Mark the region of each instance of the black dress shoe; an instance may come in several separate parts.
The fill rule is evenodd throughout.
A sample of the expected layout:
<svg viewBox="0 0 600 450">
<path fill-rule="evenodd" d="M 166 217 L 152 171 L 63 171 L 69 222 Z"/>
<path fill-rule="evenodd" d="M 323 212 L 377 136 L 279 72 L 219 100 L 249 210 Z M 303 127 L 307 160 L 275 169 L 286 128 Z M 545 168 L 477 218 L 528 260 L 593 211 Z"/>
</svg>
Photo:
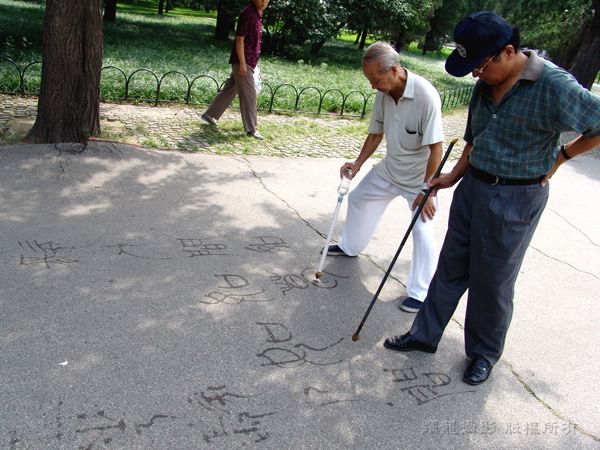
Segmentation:
<svg viewBox="0 0 600 450">
<path fill-rule="evenodd" d="M 463 375 L 463 381 L 468 384 L 473 385 L 478 385 L 482 383 L 487 380 L 491 372 L 492 367 L 488 361 L 483 358 L 475 357 L 471 362 L 465 371 Z"/>
<path fill-rule="evenodd" d="M 385 340 L 384 343 L 384 347 L 394 350 L 399 351 L 410 351 L 414 350 L 421 351 L 429 353 L 434 353 L 437 351 L 437 347 L 432 347 L 424 344 L 411 337 L 413 336 L 409 333 L 405 333 L 407 334 L 392 337 Z"/>
</svg>

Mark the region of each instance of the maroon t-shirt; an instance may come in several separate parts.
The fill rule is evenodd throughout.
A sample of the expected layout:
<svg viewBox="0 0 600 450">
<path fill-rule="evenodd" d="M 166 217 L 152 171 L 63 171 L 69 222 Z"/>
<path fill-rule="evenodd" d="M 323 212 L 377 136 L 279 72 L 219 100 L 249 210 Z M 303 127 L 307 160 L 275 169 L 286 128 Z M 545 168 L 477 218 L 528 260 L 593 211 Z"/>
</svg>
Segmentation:
<svg viewBox="0 0 600 450">
<path fill-rule="evenodd" d="M 253 69 L 256 67 L 260 56 L 262 31 L 262 17 L 259 13 L 253 3 L 245 7 L 241 12 L 238 21 L 236 33 L 236 37 L 240 36 L 244 37 L 244 52 L 246 64 Z M 229 64 L 238 64 L 239 60 L 234 43 L 229 60 Z"/>
</svg>

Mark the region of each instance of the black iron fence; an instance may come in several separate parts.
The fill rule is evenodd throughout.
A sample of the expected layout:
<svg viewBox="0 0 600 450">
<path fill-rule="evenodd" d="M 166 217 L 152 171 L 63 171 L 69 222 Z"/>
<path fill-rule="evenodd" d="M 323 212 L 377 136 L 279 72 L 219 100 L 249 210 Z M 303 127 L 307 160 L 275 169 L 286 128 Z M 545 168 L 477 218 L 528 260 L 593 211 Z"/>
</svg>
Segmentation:
<svg viewBox="0 0 600 450">
<path fill-rule="evenodd" d="M 473 92 L 473 87 L 465 87 L 441 93 L 442 103 L 442 109 L 451 109 L 460 106 L 464 105 L 468 105 L 471 99 Z"/>
<path fill-rule="evenodd" d="M 150 103 L 156 105 L 163 103 L 208 104 L 223 85 L 211 75 L 201 75 L 191 77 L 180 71 L 170 71 L 160 76 L 148 69 L 138 69 L 128 74 L 118 67 L 109 65 L 102 68 L 100 91 L 101 99 L 107 101 L 125 101 Z M 268 82 L 263 82 L 263 88 L 258 98 L 258 106 L 260 110 L 270 112 L 299 112 L 311 114 L 335 114 L 340 116 L 364 118 L 372 107 L 373 91 L 365 93 L 356 89 L 345 93 L 338 89 L 323 89 L 316 87 L 308 87 L 298 88 L 290 84 L 273 85 Z M 0 57 L 0 92 L 24 95 L 38 95 L 41 82 L 41 60 L 22 65 L 7 57 Z M 450 109 L 469 103 L 472 93 L 472 87 L 468 87 L 441 93 L 442 109 Z"/>
</svg>

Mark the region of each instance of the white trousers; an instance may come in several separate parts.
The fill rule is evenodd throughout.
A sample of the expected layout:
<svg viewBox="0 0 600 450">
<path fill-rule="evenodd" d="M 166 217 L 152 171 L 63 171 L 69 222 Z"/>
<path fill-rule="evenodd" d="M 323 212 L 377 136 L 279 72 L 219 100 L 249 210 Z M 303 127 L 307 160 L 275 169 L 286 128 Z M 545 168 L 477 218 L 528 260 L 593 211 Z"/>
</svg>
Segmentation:
<svg viewBox="0 0 600 450">
<path fill-rule="evenodd" d="M 405 198 L 410 210 L 417 195 L 407 191 L 389 182 L 379 175 L 372 169 L 348 196 L 348 207 L 345 225 L 339 245 L 344 252 L 351 256 L 358 255 L 368 244 L 386 208 L 394 198 L 401 196 Z M 424 223 L 420 217 L 416 222 L 412 232 L 413 250 L 406 287 L 408 296 L 421 301 L 425 299 L 430 282 L 436 269 L 438 254 L 433 220 L 428 219 Z M 398 241 L 390 244 L 395 246 L 399 245 L 406 229 L 398 237 Z M 437 197 L 435 197 L 436 206 L 437 210 Z"/>
</svg>

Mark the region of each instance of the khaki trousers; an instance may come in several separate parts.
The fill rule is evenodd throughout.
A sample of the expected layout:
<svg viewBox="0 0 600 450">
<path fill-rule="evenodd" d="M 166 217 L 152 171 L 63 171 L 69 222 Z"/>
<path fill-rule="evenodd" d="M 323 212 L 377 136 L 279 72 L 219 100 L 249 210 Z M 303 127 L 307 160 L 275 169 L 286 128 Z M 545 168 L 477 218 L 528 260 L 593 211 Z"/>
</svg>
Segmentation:
<svg viewBox="0 0 600 450">
<path fill-rule="evenodd" d="M 247 132 L 255 132 L 257 124 L 257 94 L 254 79 L 254 70 L 249 66 L 247 76 L 239 76 L 239 64 L 232 64 L 232 72 L 205 113 L 209 116 L 218 120 L 230 105 L 237 94 L 239 96 L 240 108 L 244 130 Z"/>
</svg>

